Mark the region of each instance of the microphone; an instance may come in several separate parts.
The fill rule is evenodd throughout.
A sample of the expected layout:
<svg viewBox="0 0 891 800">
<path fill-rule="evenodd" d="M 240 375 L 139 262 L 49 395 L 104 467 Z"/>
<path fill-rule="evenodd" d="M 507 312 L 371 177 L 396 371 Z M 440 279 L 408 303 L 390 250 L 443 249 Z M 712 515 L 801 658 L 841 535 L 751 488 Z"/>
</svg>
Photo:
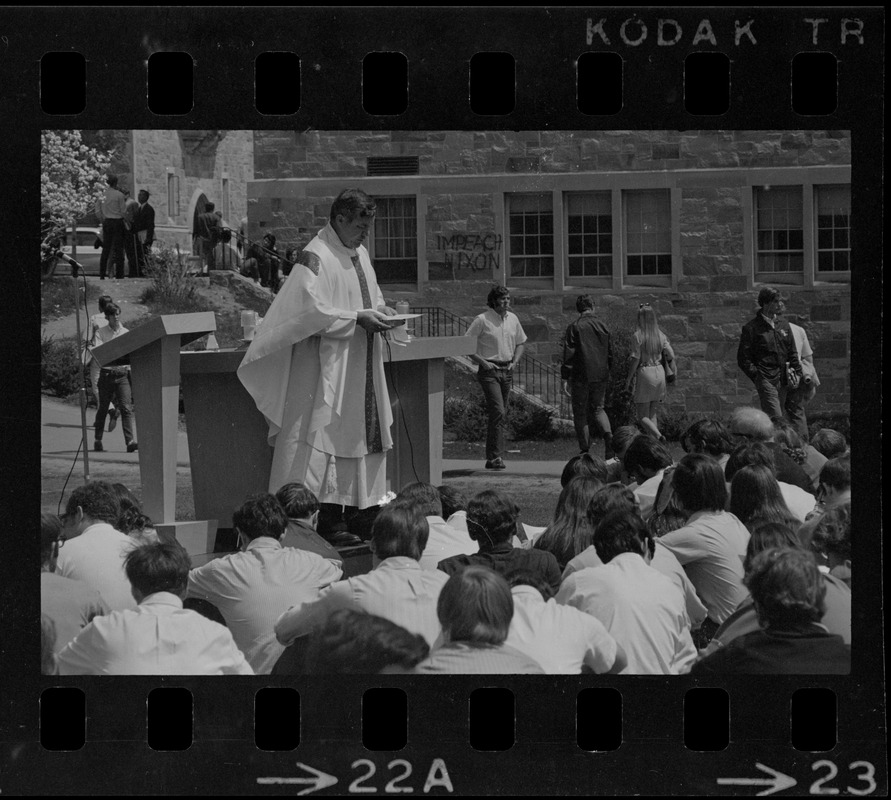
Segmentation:
<svg viewBox="0 0 891 800">
<path fill-rule="evenodd" d="M 72 272 L 75 277 L 79 272 L 84 270 L 84 266 L 69 255 L 59 250 L 56 255 L 72 267 Z"/>
</svg>

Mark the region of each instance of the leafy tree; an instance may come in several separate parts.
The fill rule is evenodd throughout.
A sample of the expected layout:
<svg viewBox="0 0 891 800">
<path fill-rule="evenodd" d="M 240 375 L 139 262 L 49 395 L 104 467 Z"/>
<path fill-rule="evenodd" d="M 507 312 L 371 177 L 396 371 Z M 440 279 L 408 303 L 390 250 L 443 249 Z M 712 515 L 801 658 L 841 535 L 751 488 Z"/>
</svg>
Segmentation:
<svg viewBox="0 0 891 800">
<path fill-rule="evenodd" d="M 80 132 L 75 130 L 47 131 L 41 132 L 41 262 L 51 275 L 54 262 L 54 256 L 66 226 L 90 211 L 101 194 L 104 184 L 104 177 L 111 161 L 112 154 L 102 152 L 84 144 Z"/>
</svg>

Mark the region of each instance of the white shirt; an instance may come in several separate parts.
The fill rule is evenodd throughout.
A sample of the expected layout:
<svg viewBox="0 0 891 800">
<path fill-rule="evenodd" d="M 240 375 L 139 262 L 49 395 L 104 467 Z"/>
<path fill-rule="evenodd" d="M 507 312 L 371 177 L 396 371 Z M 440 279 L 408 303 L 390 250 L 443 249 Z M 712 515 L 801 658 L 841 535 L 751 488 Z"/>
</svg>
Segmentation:
<svg viewBox="0 0 891 800">
<path fill-rule="evenodd" d="M 737 517 L 729 512 L 698 511 L 691 515 L 686 525 L 660 537 L 659 542 L 673 552 L 679 562 L 683 565 L 699 596 L 707 606 L 709 618 L 714 622 L 722 623 L 749 594 L 743 583 L 744 572 L 743 563 L 749 539 L 749 531 Z"/>
<path fill-rule="evenodd" d="M 687 613 L 690 619 L 692 629 L 697 630 L 707 615 L 707 609 L 699 598 L 693 585 L 682 566 L 673 553 L 669 550 L 657 539 L 653 556 L 649 565 L 662 574 L 671 579 L 684 595 Z M 597 553 L 594 544 L 590 546 L 568 562 L 562 576 L 564 581 L 571 573 L 587 568 L 602 566 L 602 562 Z"/>
<path fill-rule="evenodd" d="M 634 553 L 622 553 L 603 566 L 584 569 L 569 576 L 563 583 L 556 599 L 558 603 L 572 606 L 598 618 L 607 630 L 622 647 L 628 659 L 628 664 L 621 674 L 681 674 L 688 671 L 697 653 L 690 634 L 690 626 L 681 592 L 672 581 L 648 565 L 641 556 Z"/>
<path fill-rule="evenodd" d="M 477 553 L 479 549 L 478 543 L 470 538 L 466 526 L 466 515 L 464 521 L 464 530 L 454 527 L 445 521 L 439 516 L 427 516 L 429 534 L 426 546 L 419 562 L 422 568 L 428 570 L 436 570 L 439 562 L 454 555 L 463 554 L 471 555 Z"/>
<path fill-rule="evenodd" d="M 517 316 L 509 310 L 503 319 L 494 309 L 487 309 L 484 313 L 477 316 L 470 325 L 465 335 L 477 339 L 477 355 L 488 360 L 509 361 L 513 359 L 516 347 L 525 343 L 527 338 Z"/>
<path fill-rule="evenodd" d="M 172 593 L 158 592 L 143 599 L 136 609 L 117 611 L 96 618 L 70 643 L 57 656 L 58 673 L 62 675 L 193 675 L 254 674 L 227 629 L 196 612 L 183 609 L 181 599 Z"/>
<path fill-rule="evenodd" d="M 130 609 L 136 608 L 137 604 L 131 593 L 131 585 L 124 571 L 123 562 L 127 554 L 138 544 L 134 539 L 115 529 L 108 523 L 100 522 L 89 526 L 78 536 L 68 539 L 60 549 L 55 573 L 65 577 L 85 582 L 100 593 L 111 610 Z"/>
<path fill-rule="evenodd" d="M 812 512 L 816 505 L 816 497 L 798 486 L 782 482 L 778 482 L 782 496 L 785 501 L 788 508 L 795 518 L 802 522 L 804 521 L 808 514 Z"/>
<path fill-rule="evenodd" d="M 616 642 L 597 618 L 570 606 L 558 604 L 555 599 L 545 600 L 536 588 L 524 585 L 512 587 L 514 612 L 505 644 L 527 655 L 540 664 L 546 674 L 579 674 L 584 664 L 596 673 L 607 673 L 614 664 L 617 651 Z"/>
<path fill-rule="evenodd" d="M 392 557 L 383 560 L 372 572 L 335 583 L 323 591 L 316 602 L 286 611 L 275 624 L 275 633 L 280 643 L 289 644 L 296 638 L 307 634 L 323 623 L 331 613 L 341 608 L 350 608 L 383 617 L 414 633 L 423 635 L 432 648 L 442 634 L 436 610 L 439 593 L 450 576 L 439 570 L 424 570 L 416 560 L 406 557 Z"/>
<path fill-rule="evenodd" d="M 654 476 L 646 480 L 641 484 L 630 487 L 638 501 L 641 515 L 646 521 L 652 514 L 656 496 L 658 492 L 664 473 L 664 469 L 657 472 Z"/>
<path fill-rule="evenodd" d="M 810 376 L 814 386 L 819 386 L 820 382 L 813 363 L 813 351 L 804 328 L 790 322 L 789 326 L 792 333 L 794 342 L 798 355 L 800 361 L 802 365 L 803 377 Z"/>
<path fill-rule="evenodd" d="M 189 573 L 188 596 L 206 599 L 219 609 L 238 647 L 244 654 L 256 674 L 268 674 L 285 649 L 275 638 L 273 626 L 281 614 L 288 609 L 316 600 L 321 589 L 339 579 L 343 573 L 340 566 L 312 552 L 282 546 L 275 538 L 262 536 L 251 541 L 244 551 L 213 560 Z"/>
</svg>

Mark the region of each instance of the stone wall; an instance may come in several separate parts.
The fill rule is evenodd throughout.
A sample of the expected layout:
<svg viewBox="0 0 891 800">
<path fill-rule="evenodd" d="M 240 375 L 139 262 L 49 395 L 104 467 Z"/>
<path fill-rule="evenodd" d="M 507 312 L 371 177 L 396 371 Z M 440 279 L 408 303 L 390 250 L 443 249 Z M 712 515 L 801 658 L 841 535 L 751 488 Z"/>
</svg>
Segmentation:
<svg viewBox="0 0 891 800">
<path fill-rule="evenodd" d="M 132 156 L 136 188 L 147 188 L 151 194 L 150 201 L 156 212 L 156 236 L 170 244 L 178 243 L 184 251 L 191 251 L 191 242 L 193 200 L 198 192 L 204 193 L 210 202 L 214 202 L 218 210 L 222 210 L 222 174 L 227 173 L 229 181 L 230 213 L 226 222 L 235 229 L 247 214 L 247 184 L 254 176 L 253 131 L 202 131 L 200 136 L 177 130 L 135 130 L 133 134 Z M 173 168 L 179 177 L 179 213 L 171 217 L 168 205 L 167 182 L 168 168 Z"/>
<path fill-rule="evenodd" d="M 449 131 L 259 132 L 254 133 L 255 181 L 249 191 L 249 236 L 271 229 L 283 246 L 305 244 L 327 220 L 329 206 L 339 188 L 365 184 L 369 156 L 418 156 L 421 178 L 473 176 L 473 180 L 439 191 L 433 179 L 423 188 L 423 242 L 429 279 L 413 290 L 383 287 L 388 300 L 405 299 L 415 306 L 441 307 L 468 320 L 483 310 L 496 265 L 505 274 L 504 226 L 496 207 L 499 180 L 526 176 L 528 191 L 541 191 L 542 182 L 563 174 L 573 177 L 572 191 L 590 188 L 576 176 L 580 173 L 672 173 L 680 192 L 676 220 L 681 265 L 674 288 L 594 290 L 597 312 L 632 329 L 639 302 L 652 304 L 678 355 L 679 378 L 669 393 L 668 404 L 693 414 L 726 412 L 735 405 L 758 402 L 752 385 L 735 364 L 740 327 L 754 316 L 757 290 L 745 261 L 746 200 L 751 170 L 850 166 L 850 137 L 846 131 L 564 131 L 498 132 Z M 789 298 L 787 315 L 807 330 L 822 384 L 810 408 L 815 411 L 847 413 L 850 407 L 850 285 L 784 286 Z M 564 291 L 512 287 L 513 306 L 529 337 L 527 352 L 545 362 L 558 363 L 565 326 L 574 319 L 578 288 Z"/>
</svg>

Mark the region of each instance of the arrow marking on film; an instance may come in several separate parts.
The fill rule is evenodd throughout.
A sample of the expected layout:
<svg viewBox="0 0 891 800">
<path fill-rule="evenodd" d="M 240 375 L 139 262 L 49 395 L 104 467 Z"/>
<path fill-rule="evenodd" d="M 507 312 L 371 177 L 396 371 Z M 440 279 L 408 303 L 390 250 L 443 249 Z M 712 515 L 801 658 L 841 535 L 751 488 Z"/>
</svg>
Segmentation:
<svg viewBox="0 0 891 800">
<path fill-rule="evenodd" d="M 772 777 L 768 778 L 718 778 L 716 783 L 724 785 L 758 785 L 771 787 L 763 791 L 759 791 L 756 796 L 763 796 L 772 794 L 794 786 L 798 783 L 794 778 L 777 771 L 757 761 L 755 766 Z"/>
<path fill-rule="evenodd" d="M 257 778 L 257 783 L 262 785 L 275 784 L 312 784 L 296 793 L 298 796 L 308 794 L 336 784 L 338 780 L 336 777 L 311 767 L 300 762 L 296 762 L 296 766 L 314 775 L 310 777 L 297 778 L 293 777 L 261 777 Z"/>
</svg>

